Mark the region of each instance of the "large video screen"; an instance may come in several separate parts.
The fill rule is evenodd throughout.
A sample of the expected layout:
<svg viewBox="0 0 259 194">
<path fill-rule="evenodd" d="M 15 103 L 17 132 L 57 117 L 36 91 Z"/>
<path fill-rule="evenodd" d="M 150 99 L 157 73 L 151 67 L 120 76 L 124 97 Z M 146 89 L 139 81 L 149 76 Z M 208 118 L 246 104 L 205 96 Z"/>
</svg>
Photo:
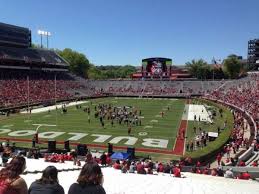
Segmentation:
<svg viewBox="0 0 259 194">
<path fill-rule="evenodd" d="M 161 58 L 150 58 L 142 60 L 142 64 L 145 68 L 146 72 L 148 75 L 157 76 L 161 76 L 165 75 L 166 72 L 167 74 L 167 66 L 172 64 L 172 60 L 171 59 Z"/>
<path fill-rule="evenodd" d="M 166 66 L 165 61 L 153 60 L 155 61 L 149 61 L 146 68 L 146 71 L 152 75 L 157 75 L 157 76 L 161 75 L 165 72 L 167 71 L 167 67 Z"/>
</svg>

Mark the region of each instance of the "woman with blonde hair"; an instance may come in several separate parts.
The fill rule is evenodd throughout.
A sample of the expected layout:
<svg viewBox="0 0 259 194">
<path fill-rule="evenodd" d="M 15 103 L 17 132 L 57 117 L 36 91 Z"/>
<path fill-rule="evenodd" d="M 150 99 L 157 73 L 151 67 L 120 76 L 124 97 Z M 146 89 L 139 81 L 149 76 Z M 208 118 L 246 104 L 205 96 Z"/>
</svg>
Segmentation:
<svg viewBox="0 0 259 194">
<path fill-rule="evenodd" d="M 73 183 L 70 187 L 68 193 L 69 194 L 86 194 L 84 193 L 91 194 L 107 194 L 102 186 L 103 182 L 103 177 L 102 172 L 100 167 L 97 163 L 93 162 L 89 162 L 91 163 L 86 163 L 83 167 L 77 180 L 77 183 Z"/>
<path fill-rule="evenodd" d="M 25 169 L 26 165 L 26 161 L 24 157 L 19 156 L 15 156 L 7 166 L 0 171 L 0 194 L 27 194 L 28 192 L 27 185 L 24 179 L 20 177 L 20 173 L 21 175 Z"/>
</svg>

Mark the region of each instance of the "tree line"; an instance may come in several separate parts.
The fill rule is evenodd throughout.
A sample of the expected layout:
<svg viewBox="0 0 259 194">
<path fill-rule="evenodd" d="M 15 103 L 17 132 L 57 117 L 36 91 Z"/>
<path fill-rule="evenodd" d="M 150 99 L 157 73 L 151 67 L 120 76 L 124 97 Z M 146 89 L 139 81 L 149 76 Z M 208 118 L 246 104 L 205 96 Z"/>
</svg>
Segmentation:
<svg viewBox="0 0 259 194">
<path fill-rule="evenodd" d="M 222 79 L 227 78 L 234 79 L 243 76 L 248 69 L 247 68 L 247 64 L 242 64 L 240 60 L 237 55 L 231 54 L 233 55 L 229 55 L 226 59 L 224 59 L 222 64 L 218 65 L 215 64 L 213 65 L 208 64 L 207 62 L 202 59 L 197 60 L 193 60 L 190 62 L 186 62 L 186 66 L 190 74 L 195 78 L 204 80 L 207 79 Z"/>
<path fill-rule="evenodd" d="M 132 74 L 137 71 L 136 67 L 132 65 L 124 65 L 118 66 L 114 65 L 98 66 L 90 63 L 90 62 L 84 54 L 73 50 L 69 48 L 65 48 L 64 50 L 54 50 L 69 63 L 69 70 L 73 73 L 81 77 L 89 79 L 109 79 L 130 78 Z M 192 77 L 203 80 L 210 79 L 228 79 L 228 78 L 232 79 L 237 78 L 245 74 L 248 69 L 246 64 L 242 64 L 240 60 L 237 55 L 232 54 L 227 57 L 220 66 L 208 64 L 205 60 L 201 59 L 195 60 L 195 59 L 191 61 L 186 63 L 185 66 Z"/>
<path fill-rule="evenodd" d="M 132 66 L 133 65 L 117 66 L 112 65 L 102 66 L 97 66 L 93 64 L 92 65 L 84 54 L 83 54 L 68 48 L 67 48 L 63 50 L 56 50 L 57 53 L 69 63 L 69 70 L 73 73 L 84 78 L 93 79 L 106 79 L 129 78 L 135 71 L 136 73 L 136 67 Z"/>
</svg>

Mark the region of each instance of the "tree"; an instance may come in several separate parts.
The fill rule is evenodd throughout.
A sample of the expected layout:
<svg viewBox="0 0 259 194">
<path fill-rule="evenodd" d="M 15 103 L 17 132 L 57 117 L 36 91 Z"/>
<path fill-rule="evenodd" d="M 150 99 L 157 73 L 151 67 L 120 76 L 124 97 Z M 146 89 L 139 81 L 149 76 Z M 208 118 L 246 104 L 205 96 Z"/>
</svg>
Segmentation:
<svg viewBox="0 0 259 194">
<path fill-rule="evenodd" d="M 136 68 L 135 67 L 130 65 L 122 66 L 116 66 L 108 65 L 106 66 L 91 66 L 90 70 L 88 72 L 89 78 L 92 79 L 108 79 L 125 78 L 130 78 L 131 74 L 135 73 L 136 72 Z"/>
<path fill-rule="evenodd" d="M 65 48 L 63 51 L 59 50 L 56 51 L 59 55 L 65 59 L 69 64 L 69 70 L 75 74 L 82 77 L 87 78 L 88 78 L 88 71 L 90 67 L 90 65 L 89 61 L 84 54 L 78 52 L 68 48 Z"/>
<path fill-rule="evenodd" d="M 216 68 L 218 67 L 213 67 L 213 68 L 212 72 L 213 70 L 212 74 L 214 74 L 214 78 L 217 79 L 224 79 L 225 77 L 225 75 L 221 67 Z"/>
<path fill-rule="evenodd" d="M 31 46 L 31 48 L 40 48 L 42 47 L 38 44 L 36 44 L 32 43 Z"/>
<path fill-rule="evenodd" d="M 103 79 L 103 75 L 102 71 L 98 69 L 93 65 L 92 64 L 88 71 L 88 78 L 91 79 Z"/>
<path fill-rule="evenodd" d="M 210 77 L 211 73 L 211 68 L 203 59 L 195 60 L 194 59 L 190 62 L 187 62 L 186 65 L 190 74 L 195 77 L 199 79 L 206 79 Z"/>
<path fill-rule="evenodd" d="M 223 62 L 223 70 L 226 75 L 230 78 L 233 79 L 233 78 L 237 78 L 239 75 L 241 71 L 241 64 L 237 56 L 235 55 L 229 55 Z"/>
</svg>

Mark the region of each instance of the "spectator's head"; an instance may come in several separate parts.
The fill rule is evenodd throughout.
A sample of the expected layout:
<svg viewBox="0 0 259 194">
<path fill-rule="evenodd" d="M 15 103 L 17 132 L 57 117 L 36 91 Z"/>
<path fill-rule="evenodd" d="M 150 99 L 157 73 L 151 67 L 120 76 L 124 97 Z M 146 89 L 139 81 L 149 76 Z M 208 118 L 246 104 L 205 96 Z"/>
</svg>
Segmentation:
<svg viewBox="0 0 259 194">
<path fill-rule="evenodd" d="M 43 170 L 42 176 L 38 181 L 42 183 L 43 184 L 51 184 L 58 183 L 58 169 L 57 171 L 56 167 L 52 166 L 49 166 Z"/>
<path fill-rule="evenodd" d="M 20 156 L 15 156 L 17 157 L 13 158 L 9 164 L 7 164 L 7 166 L 0 171 L 0 179 L 13 179 L 17 178 L 20 174 L 22 174 L 26 167 L 26 161 L 24 157 Z"/>
<path fill-rule="evenodd" d="M 83 186 L 90 184 L 98 185 L 103 183 L 103 175 L 100 167 L 97 163 L 91 162 L 93 163 L 86 163 L 83 167 L 77 180 L 78 183 Z"/>
</svg>

